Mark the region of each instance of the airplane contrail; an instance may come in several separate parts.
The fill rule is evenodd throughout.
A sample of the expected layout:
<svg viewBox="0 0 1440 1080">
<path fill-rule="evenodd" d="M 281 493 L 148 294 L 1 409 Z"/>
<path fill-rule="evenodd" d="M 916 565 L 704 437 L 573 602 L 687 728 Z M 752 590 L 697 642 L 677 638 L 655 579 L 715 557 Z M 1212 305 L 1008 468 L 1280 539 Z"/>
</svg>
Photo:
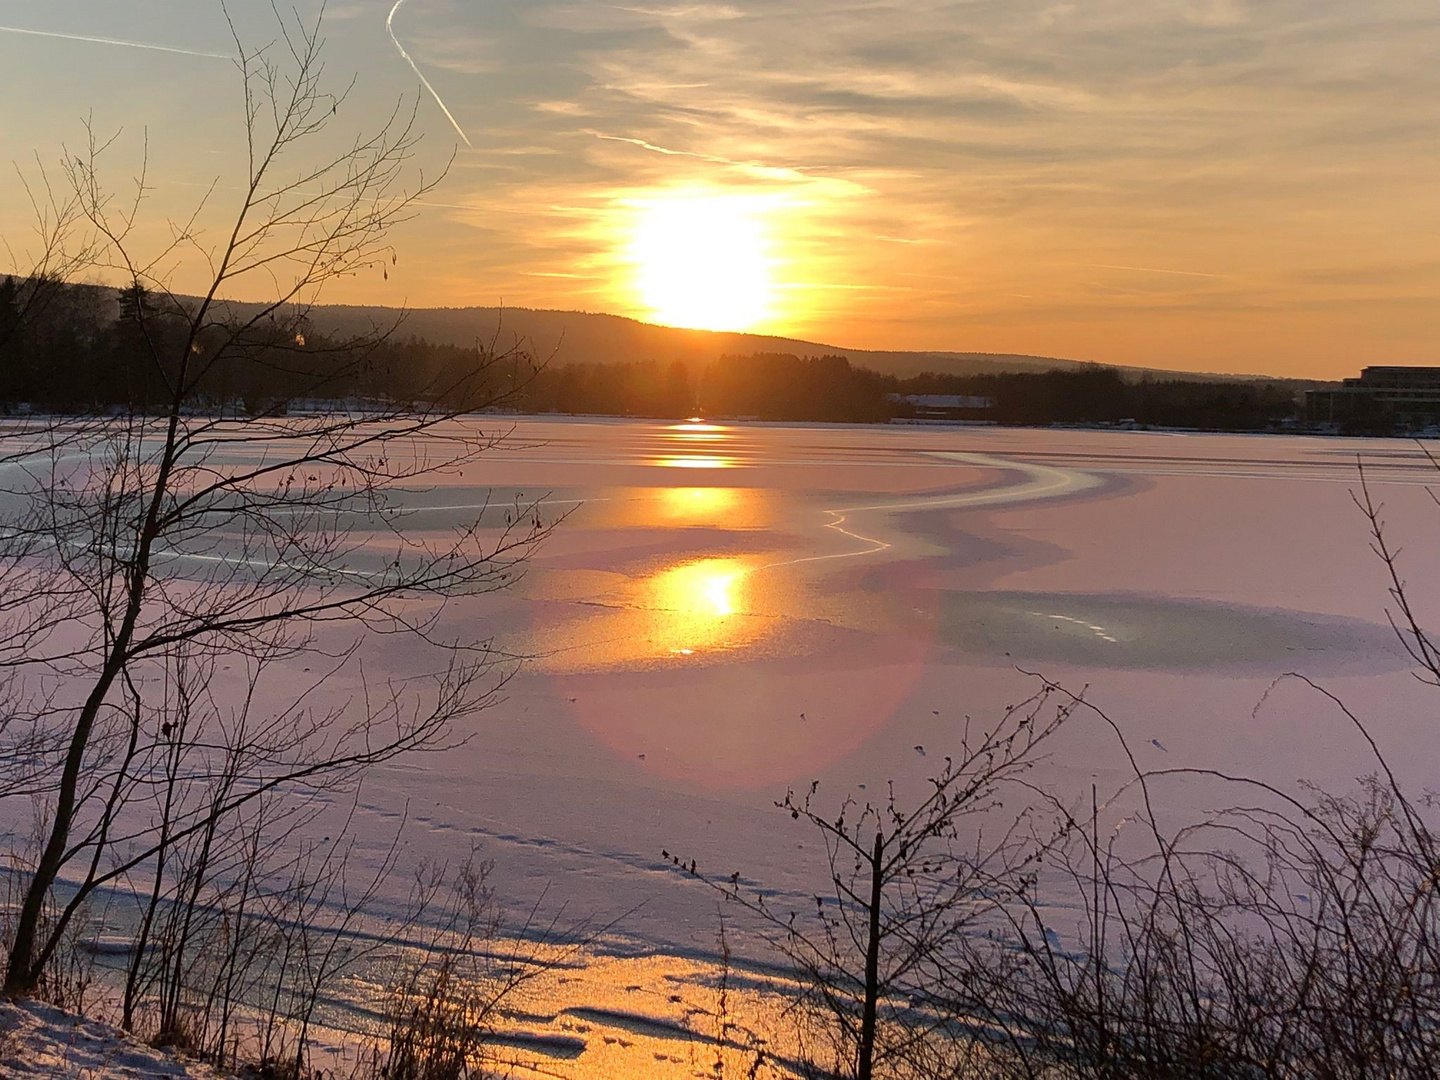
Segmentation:
<svg viewBox="0 0 1440 1080">
<path fill-rule="evenodd" d="M 51 31 L 47 31 L 6 26 L 0 26 L 0 32 L 112 45 L 206 58 L 225 59 L 233 59 L 226 54 L 192 50 L 156 44 Z"/>
<path fill-rule="evenodd" d="M 1225 275 L 1210 273 L 1160 268 L 1127 266 L 1106 264 L 1086 264 L 1095 268 L 1179 276 L 1218 279 L 1223 279 Z"/>
<path fill-rule="evenodd" d="M 396 0 L 387 17 L 386 24 L 387 32 L 403 59 L 407 62 L 419 79 L 423 87 L 427 90 L 467 147 L 472 147 L 471 142 L 446 105 L 399 41 L 393 29 L 393 19 L 405 0 Z"/>
</svg>

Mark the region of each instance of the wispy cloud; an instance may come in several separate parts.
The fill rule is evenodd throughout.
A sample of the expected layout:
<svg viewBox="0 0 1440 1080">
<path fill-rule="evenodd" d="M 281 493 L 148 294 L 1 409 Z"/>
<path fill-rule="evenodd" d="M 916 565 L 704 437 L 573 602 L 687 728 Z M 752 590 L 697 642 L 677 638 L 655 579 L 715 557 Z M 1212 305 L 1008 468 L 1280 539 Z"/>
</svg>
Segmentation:
<svg viewBox="0 0 1440 1080">
<path fill-rule="evenodd" d="M 1358 355 L 1426 363 L 1440 350 L 1440 324 L 1417 298 L 1436 290 L 1440 154 L 1440 20 L 1418 0 L 542 0 L 387 0 L 385 36 L 365 0 L 341 0 L 345 17 L 329 26 L 331 69 L 367 71 L 355 102 L 378 111 L 416 78 L 437 107 L 421 119 L 483 150 L 458 160 L 434 209 L 407 225 L 399 272 L 411 294 L 435 303 L 493 302 L 634 312 L 622 256 L 628 207 L 688 189 L 735 194 L 761 205 L 785 299 L 769 329 L 847 346 L 1019 351 L 1171 366 L 1346 370 Z M 195 80 L 131 93 L 76 65 L 35 110 L 7 119 L 6 137 L 42 140 L 96 100 L 126 122 L 153 107 L 152 131 L 176 131 L 180 169 L 211 161 L 226 131 L 221 90 Z M 66 21 L 105 43 L 196 54 L 159 41 L 220 41 L 223 28 L 194 5 L 134 4 L 123 17 L 109 0 L 66 0 L 86 21 Z M 0 37 L 8 61 L 34 63 L 20 39 Z M 185 120 L 166 112 L 184 93 Z"/>
<path fill-rule="evenodd" d="M 600 140 L 625 144 L 665 156 L 676 157 L 687 157 L 714 164 L 733 168 L 758 177 L 799 180 L 805 180 L 804 171 L 791 167 L 774 165 L 756 161 L 743 161 L 701 151 L 676 149 L 658 145 L 640 138 L 614 135 L 592 130 L 587 132 Z"/>
</svg>

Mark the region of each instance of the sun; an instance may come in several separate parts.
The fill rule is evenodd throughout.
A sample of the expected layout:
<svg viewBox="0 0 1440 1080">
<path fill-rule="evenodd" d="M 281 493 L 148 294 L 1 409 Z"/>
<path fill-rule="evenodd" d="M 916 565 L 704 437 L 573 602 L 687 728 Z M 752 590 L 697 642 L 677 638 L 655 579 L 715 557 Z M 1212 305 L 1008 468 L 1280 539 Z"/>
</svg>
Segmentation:
<svg viewBox="0 0 1440 1080">
<path fill-rule="evenodd" d="M 634 269 L 633 286 L 639 302 L 653 320 L 667 325 L 708 330 L 747 330 L 764 321 L 771 311 L 773 291 L 769 238 L 761 207 L 752 197 L 706 193 L 670 195 L 633 202 L 635 217 L 628 258 Z"/>
</svg>

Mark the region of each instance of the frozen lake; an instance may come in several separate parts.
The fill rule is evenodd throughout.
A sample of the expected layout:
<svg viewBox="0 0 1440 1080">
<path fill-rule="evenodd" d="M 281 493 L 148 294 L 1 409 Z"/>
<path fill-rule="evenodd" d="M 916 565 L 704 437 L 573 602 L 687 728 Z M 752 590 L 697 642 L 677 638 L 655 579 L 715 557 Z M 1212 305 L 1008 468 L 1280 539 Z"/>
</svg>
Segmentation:
<svg viewBox="0 0 1440 1080">
<path fill-rule="evenodd" d="M 1259 756 L 1298 775 L 1336 765 L 1317 729 L 1295 744 L 1285 694 L 1251 715 L 1274 678 L 1292 670 L 1323 679 L 1348 699 L 1404 665 L 1384 615 L 1386 582 L 1351 497 L 1361 453 L 1425 599 L 1437 525 L 1425 487 L 1435 476 L 1417 449 L 1402 443 L 1066 431 L 686 425 L 536 420 L 515 425 L 516 447 L 492 451 L 462 485 L 426 493 L 411 528 L 483 499 L 541 498 L 548 512 L 567 515 L 515 591 L 450 617 L 475 619 L 528 661 L 470 755 L 442 763 L 467 779 L 454 824 L 491 818 L 536 839 L 579 841 L 616 819 L 639 831 L 652 818 L 677 831 L 688 818 L 660 811 L 674 802 L 760 808 L 787 786 L 820 777 L 848 780 L 911 768 L 914 744 L 941 746 L 959 711 L 982 719 L 1029 685 L 1017 667 L 1083 688 L 1146 741 L 1161 736 L 1168 753 L 1248 765 Z M 1403 680 L 1384 680 L 1387 720 L 1403 738 Z M 565 799 L 537 808 L 533 794 L 563 780 Z M 516 820 L 540 812 L 532 832 Z"/>
<path fill-rule="evenodd" d="M 1122 727 L 1143 768 L 1180 764 L 1347 787 L 1371 767 L 1353 730 L 1313 689 L 1277 677 L 1298 671 L 1325 685 L 1365 717 L 1411 781 L 1430 782 L 1440 761 L 1431 696 L 1412 678 L 1385 616 L 1387 581 L 1351 497 L 1361 456 L 1425 610 L 1436 611 L 1437 514 L 1425 488 L 1435 473 L 1418 448 L 1403 442 L 1088 431 L 696 424 L 519 419 L 512 439 L 454 484 L 425 494 L 413 527 L 435 527 L 483 499 L 543 498 L 546 513 L 568 515 L 514 591 L 450 611 L 529 659 L 465 750 L 387 770 L 364 794 L 369 811 L 390 817 L 408 806 L 413 844 L 454 857 L 477 839 L 497 865 L 497 888 L 518 911 L 533 902 L 619 922 L 605 953 L 613 1038 L 590 1038 L 578 1061 L 607 1075 L 642 1075 L 666 1049 L 625 1017 L 676 1013 L 676 968 L 625 957 L 652 950 L 690 959 L 713 951 L 719 922 L 713 897 L 663 867 L 660 850 L 678 851 L 709 871 L 801 890 L 818 854 L 812 838 L 773 809 L 773 800 L 818 778 L 832 795 L 923 778 L 968 717 L 981 724 L 1031 692 L 1036 671 L 1095 701 Z M 1046 765 L 1043 782 L 1066 799 L 1124 782 L 1117 746 L 1094 725 L 1069 730 Z M 1184 816 L 1204 795 L 1175 788 L 1168 810 Z M 581 1006 L 555 1029 L 589 1028 L 598 1016 Z"/>
<path fill-rule="evenodd" d="M 942 427 L 793 426 L 519 418 L 477 425 L 507 439 L 473 466 L 407 498 L 406 531 L 435 531 L 537 500 L 546 520 L 563 519 L 513 589 L 450 603 L 442 623 L 522 659 L 500 702 L 478 718 L 464 747 L 387 766 L 366 782 L 354 828 L 365 850 L 382 851 L 403 817 L 406 859 L 462 859 L 474 844 L 497 865 L 493 885 L 511 915 L 615 925 L 513 1021 L 530 1040 L 518 1053 L 544 1076 L 688 1076 L 708 1053 L 693 1035 L 714 1003 L 717 897 L 665 865 L 661 850 L 676 852 L 716 877 L 731 874 L 803 898 L 823 862 L 815 838 L 774 808 L 774 800 L 817 779 L 826 798 L 924 782 L 969 723 L 982 726 L 1036 689 L 1035 672 L 1085 696 L 1118 723 L 1142 769 L 1184 766 L 1347 788 L 1374 767 L 1352 727 L 1320 693 L 1283 675 L 1301 672 L 1341 698 L 1369 723 L 1403 778 L 1423 788 L 1438 774 L 1433 692 L 1416 681 L 1386 619 L 1388 581 L 1352 499 L 1362 458 L 1423 613 L 1440 610 L 1440 514 L 1426 490 L 1437 474 L 1419 447 L 1399 441 Z M 1070 724 L 1034 779 L 1063 801 L 1089 806 L 1090 790 L 1116 791 L 1129 776 L 1115 738 L 1095 722 Z M 364 653 L 365 679 L 423 677 L 427 660 L 409 646 L 387 642 Z M 1160 811 L 1182 821 L 1206 805 L 1203 785 L 1165 786 Z M 742 958 L 751 939 L 738 918 L 728 929 Z"/>
</svg>

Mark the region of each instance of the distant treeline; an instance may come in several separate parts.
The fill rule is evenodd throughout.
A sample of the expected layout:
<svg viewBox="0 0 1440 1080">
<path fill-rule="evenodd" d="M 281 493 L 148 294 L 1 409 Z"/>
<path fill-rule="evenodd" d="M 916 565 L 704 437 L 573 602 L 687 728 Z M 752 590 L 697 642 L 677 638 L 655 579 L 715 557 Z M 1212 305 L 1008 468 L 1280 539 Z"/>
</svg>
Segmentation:
<svg viewBox="0 0 1440 1080">
<path fill-rule="evenodd" d="M 745 356 L 723 356 L 705 365 L 643 361 L 612 363 L 574 363 L 541 369 L 521 392 L 519 406 L 530 411 L 670 417 L 694 415 L 804 421 L 884 421 L 896 414 L 886 395 L 896 381 L 865 369 L 852 367 L 844 357 L 802 358 L 786 354 L 756 354 Z"/>
<path fill-rule="evenodd" d="M 1216 380 L 1205 381 L 1144 379 L 1128 382 L 1114 369 L 1099 367 L 1093 369 L 955 376 L 929 373 L 898 382 L 898 392 L 904 395 L 931 394 L 958 394 L 991 398 L 995 403 L 989 414 L 999 423 L 1033 425 L 1060 423 L 1115 423 L 1129 420 L 1142 425 L 1228 430 L 1263 430 L 1298 415 L 1299 401 L 1295 390 L 1281 383 Z"/>
<path fill-rule="evenodd" d="M 723 357 L 701 367 L 651 362 L 574 364 L 543 370 L 522 390 L 522 406 L 529 411 L 672 417 L 700 414 L 711 417 L 752 417 L 760 420 L 878 422 L 924 413 L 903 399 L 924 394 L 988 399 L 989 407 L 963 410 L 968 417 L 1005 424 L 1116 423 L 1226 430 L 1264 430 L 1297 416 L 1297 393 L 1283 384 L 1261 382 L 1128 380 L 1109 368 L 973 375 L 927 373 L 904 379 L 853 366 L 844 356 L 803 357 L 766 353 Z"/>
<path fill-rule="evenodd" d="M 344 340 L 325 334 L 291 313 L 256 320 L 240 315 L 226 318 L 224 308 L 187 344 L 190 311 L 136 287 L 114 290 L 8 278 L 0 279 L 0 409 L 85 414 L 121 408 L 152 412 L 168 403 L 182 356 L 187 360 L 188 405 L 196 409 L 239 414 L 274 412 L 297 400 L 443 401 L 465 409 L 502 400 L 528 378 L 534 366 L 522 355 L 495 358 L 484 349 L 431 344 L 380 330 Z"/>
<path fill-rule="evenodd" d="M 920 395 L 962 396 L 987 402 L 964 414 L 1005 424 L 1116 423 L 1226 430 L 1264 430 L 1297 415 L 1296 393 L 1281 383 L 1225 381 L 1128 380 L 1111 368 L 966 375 L 927 373 L 904 379 L 853 366 L 844 356 L 799 357 L 788 354 L 723 355 L 706 364 L 653 361 L 538 365 L 522 353 L 497 359 L 488 349 L 434 344 L 415 337 L 383 333 L 359 348 L 292 320 L 256 323 L 237 343 L 218 325 L 201 334 L 192 347 L 193 407 L 240 413 L 271 411 L 294 399 L 439 400 L 462 409 L 497 405 L 521 411 L 676 418 L 694 415 L 785 421 L 878 422 L 927 414 L 904 399 Z M 82 413 L 119 407 L 149 409 L 165 400 L 181 350 L 184 319 L 142 291 L 72 287 L 0 279 L 0 408 Z"/>
</svg>

